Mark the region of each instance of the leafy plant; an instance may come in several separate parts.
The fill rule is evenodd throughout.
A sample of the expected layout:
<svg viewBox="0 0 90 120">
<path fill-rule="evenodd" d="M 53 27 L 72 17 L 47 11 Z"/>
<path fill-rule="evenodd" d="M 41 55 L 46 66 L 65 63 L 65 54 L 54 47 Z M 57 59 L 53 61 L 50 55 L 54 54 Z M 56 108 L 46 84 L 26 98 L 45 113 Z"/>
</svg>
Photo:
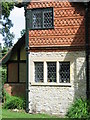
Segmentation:
<svg viewBox="0 0 90 120">
<path fill-rule="evenodd" d="M 7 93 L 5 93 L 6 101 L 3 106 L 3 108 L 8 109 L 25 109 L 25 99 L 23 98 L 18 97 L 14 96 L 11 96 Z"/>
<path fill-rule="evenodd" d="M 2 103 L 4 100 L 4 83 L 6 82 L 7 74 L 6 67 L 4 66 L 0 66 L 0 70 L 1 74 L 0 73 L 1 77 L 0 81 L 2 84 L 1 85 L 2 97 Z"/>
<path fill-rule="evenodd" d="M 0 68 L 1 74 L 2 83 L 3 85 L 6 81 L 7 75 L 7 71 L 5 66 Z"/>
<path fill-rule="evenodd" d="M 90 114 L 89 110 L 90 106 L 90 101 L 84 100 L 82 98 L 80 99 L 75 100 L 75 101 L 69 109 L 66 116 L 70 118 L 90 118 Z"/>
<path fill-rule="evenodd" d="M 2 9 L 1 18 L 1 22 L 0 23 L 3 23 L 1 24 L 2 28 L 0 32 L 0 34 L 2 34 L 4 42 L 4 46 L 9 48 L 12 47 L 13 43 L 14 35 L 13 31 L 12 34 L 10 30 L 13 26 L 12 21 L 9 19 L 10 13 L 14 8 L 15 3 L 13 2 L 4 2 L 3 0 L 2 5 Z"/>
</svg>

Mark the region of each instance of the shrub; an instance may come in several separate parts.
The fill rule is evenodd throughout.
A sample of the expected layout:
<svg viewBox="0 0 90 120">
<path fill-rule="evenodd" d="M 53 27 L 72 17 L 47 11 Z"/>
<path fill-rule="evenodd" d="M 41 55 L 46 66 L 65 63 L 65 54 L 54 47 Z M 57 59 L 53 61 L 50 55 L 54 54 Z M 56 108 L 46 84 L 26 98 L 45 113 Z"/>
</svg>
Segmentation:
<svg viewBox="0 0 90 120">
<path fill-rule="evenodd" d="M 1 78 L 0 82 L 2 82 L 2 84 L 1 88 L 2 90 L 1 89 L 2 92 L 2 102 L 4 102 L 4 84 L 6 81 L 7 77 L 7 73 L 6 66 L 0 66 L 0 70 L 1 74 L 0 75 L 1 76 L 0 80 Z"/>
<path fill-rule="evenodd" d="M 2 84 L 4 85 L 5 81 L 6 83 L 7 75 L 7 70 L 5 65 L 4 65 L 0 67 L 1 75 Z"/>
<path fill-rule="evenodd" d="M 90 102 L 86 100 L 80 99 L 79 99 L 75 100 L 75 101 L 69 109 L 66 116 L 70 118 L 90 118 L 90 114 L 89 110 L 90 106 Z"/>
<path fill-rule="evenodd" d="M 3 106 L 3 108 L 8 109 L 16 109 L 14 108 L 21 109 L 25 109 L 25 99 L 23 98 L 18 97 L 14 96 L 11 96 L 7 93 L 5 93 L 6 101 Z"/>
</svg>

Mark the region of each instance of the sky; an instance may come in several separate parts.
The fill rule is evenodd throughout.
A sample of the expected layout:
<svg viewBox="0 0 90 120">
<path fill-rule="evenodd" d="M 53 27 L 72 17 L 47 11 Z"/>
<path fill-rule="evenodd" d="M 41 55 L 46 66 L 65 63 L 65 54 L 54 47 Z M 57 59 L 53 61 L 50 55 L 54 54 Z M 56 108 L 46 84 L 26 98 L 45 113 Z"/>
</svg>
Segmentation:
<svg viewBox="0 0 90 120">
<path fill-rule="evenodd" d="M 20 31 L 22 31 L 22 29 L 25 29 L 25 21 L 24 12 L 24 8 L 20 8 L 14 7 L 15 8 L 11 11 L 10 18 L 12 20 L 13 26 L 11 29 L 11 33 L 12 31 L 15 35 L 14 42 L 14 45 L 21 36 Z M 3 43 L 3 40 L 1 39 L 3 39 L 1 35 L 0 36 L 0 43 Z"/>
</svg>

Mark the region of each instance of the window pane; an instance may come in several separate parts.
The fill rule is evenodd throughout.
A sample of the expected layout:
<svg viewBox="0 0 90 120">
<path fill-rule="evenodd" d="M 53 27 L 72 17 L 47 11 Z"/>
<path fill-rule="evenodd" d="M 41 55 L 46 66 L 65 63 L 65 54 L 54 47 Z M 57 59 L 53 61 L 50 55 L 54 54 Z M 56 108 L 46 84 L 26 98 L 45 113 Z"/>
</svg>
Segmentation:
<svg viewBox="0 0 90 120">
<path fill-rule="evenodd" d="M 53 15 L 52 10 L 46 10 L 48 11 L 44 11 L 43 14 L 43 28 L 51 28 L 53 25 Z"/>
<path fill-rule="evenodd" d="M 56 82 L 56 62 L 47 62 L 47 78 L 48 82 Z"/>
<path fill-rule="evenodd" d="M 59 72 L 59 79 L 60 83 L 65 82 L 65 83 L 69 83 L 70 81 L 70 62 L 60 62 L 59 65 L 59 69 L 60 67 Z"/>
<path fill-rule="evenodd" d="M 35 82 L 43 82 L 43 62 L 35 62 Z"/>
<path fill-rule="evenodd" d="M 42 16 L 41 11 L 36 10 L 32 12 L 32 27 L 35 28 L 41 28 L 41 24 Z"/>
</svg>

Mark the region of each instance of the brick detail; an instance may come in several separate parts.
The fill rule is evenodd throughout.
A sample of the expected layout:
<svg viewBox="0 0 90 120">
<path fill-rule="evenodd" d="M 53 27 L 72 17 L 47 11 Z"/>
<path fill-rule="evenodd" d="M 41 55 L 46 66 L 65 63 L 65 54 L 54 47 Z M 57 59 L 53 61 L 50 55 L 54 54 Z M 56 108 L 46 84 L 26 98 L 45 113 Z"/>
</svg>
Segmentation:
<svg viewBox="0 0 90 120">
<path fill-rule="evenodd" d="M 61 36 L 74 35 L 83 35 L 81 34 L 85 35 L 85 30 L 84 29 L 86 28 L 82 27 L 82 29 L 79 29 L 79 27 L 73 27 L 75 28 L 72 27 L 68 28 L 70 27 L 64 28 L 62 26 L 62 28 L 50 30 L 37 30 L 39 31 L 35 30 L 34 31 L 32 30 L 29 32 L 31 33 L 30 36 L 33 37 L 43 37 L 48 34 L 48 36 L 52 36 L 50 37 L 55 36 Z"/>
<path fill-rule="evenodd" d="M 6 83 L 5 85 L 4 83 L 4 88 L 8 93 L 10 95 L 14 96 L 25 97 L 25 85 L 26 87 L 25 83 L 20 84 L 22 83 Z"/>
<path fill-rule="evenodd" d="M 75 27 L 83 26 L 85 21 L 84 17 L 82 16 L 83 17 L 76 18 L 72 17 L 74 18 L 62 18 L 62 17 L 58 19 L 59 18 L 55 18 L 54 22 L 54 26 L 57 27 L 71 26 L 77 26 Z"/>
<path fill-rule="evenodd" d="M 29 9 L 32 8 L 38 8 L 49 7 L 53 6 L 51 7 L 60 7 L 60 8 L 64 7 L 65 8 L 73 6 L 72 5 L 72 4 L 68 2 L 64 2 L 56 1 L 58 2 L 52 1 L 54 2 L 47 2 L 49 1 L 45 2 L 44 0 L 44 3 L 43 0 L 42 1 L 42 3 L 40 0 L 40 2 L 36 2 L 33 0 L 32 1 L 34 2 L 30 2 L 30 3 L 27 8 Z"/>
<path fill-rule="evenodd" d="M 33 37 L 35 38 L 30 38 L 29 46 L 34 47 L 35 46 L 39 46 L 37 47 L 42 46 L 46 46 L 50 45 L 51 46 L 56 46 L 54 45 L 59 46 L 63 46 L 61 45 L 66 46 L 64 45 L 68 46 L 72 45 L 73 46 L 78 46 L 78 45 L 82 46 L 80 45 L 84 46 L 84 39 L 83 41 L 84 37 L 85 36 L 80 37 L 82 36 L 66 36 L 68 37 L 65 36 L 61 37 L 63 36 L 54 37 L 56 36 L 52 37 L 47 36 L 46 38 L 41 37 L 43 38 L 37 38 Z"/>
<path fill-rule="evenodd" d="M 28 9 L 39 8 L 53 7 L 54 9 L 54 29 L 42 30 L 30 30 L 29 33 L 29 46 L 31 47 L 35 47 L 52 46 L 84 46 L 85 44 L 85 17 L 85 13 L 83 5 L 79 4 L 72 3 L 66 2 L 55 1 L 53 2 L 31 2 L 28 7 Z"/>
<path fill-rule="evenodd" d="M 84 11 L 81 10 L 80 12 L 75 9 L 76 8 L 63 9 L 59 9 L 55 8 L 54 11 L 55 18 L 56 17 L 78 17 L 79 15 L 79 17 L 84 15 Z"/>
</svg>

